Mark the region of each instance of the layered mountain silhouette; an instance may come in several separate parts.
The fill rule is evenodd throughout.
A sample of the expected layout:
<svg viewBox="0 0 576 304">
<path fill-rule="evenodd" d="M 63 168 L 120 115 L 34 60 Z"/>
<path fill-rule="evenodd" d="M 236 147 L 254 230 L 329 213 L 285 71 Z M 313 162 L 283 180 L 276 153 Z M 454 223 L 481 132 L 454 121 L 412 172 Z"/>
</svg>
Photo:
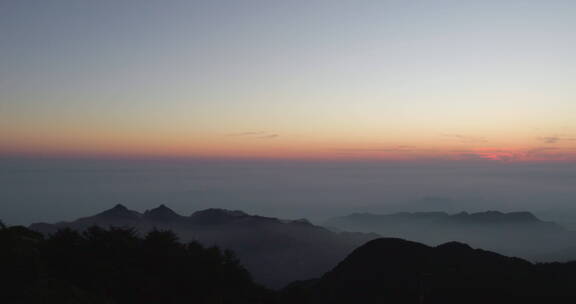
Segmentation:
<svg viewBox="0 0 576 304">
<path fill-rule="evenodd" d="M 463 243 L 451 242 L 434 247 L 419 243 L 396 238 L 380 238 L 369 242 L 357 249 L 331 271 L 327 273 L 319 280 L 293 283 L 284 290 L 287 299 L 300 303 L 350 303 L 359 302 L 368 304 L 373 303 L 525 303 L 529 300 L 539 299 L 546 303 L 556 303 L 560 297 L 575 297 L 576 293 L 570 276 L 576 275 L 576 263 L 533 264 L 525 260 L 501 255 L 488 251 L 473 248 Z"/>
<path fill-rule="evenodd" d="M 198 211 L 189 216 L 180 215 L 164 205 L 141 213 L 127 208 L 121 204 L 93 216 L 81 218 L 74 221 L 51 224 L 43 223 L 32 224 L 29 228 L 47 234 L 51 234 L 62 228 L 70 228 L 82 231 L 94 225 L 102 227 L 133 227 L 142 234 L 155 229 L 168 229 L 176 232 L 182 241 L 198 241 L 208 246 L 214 245 L 233 250 L 245 266 L 253 275 L 256 281 L 271 287 L 281 287 L 292 281 L 318 277 L 333 267 L 355 248 L 379 236 L 375 234 L 336 232 L 314 225 L 305 220 L 285 220 L 248 214 L 241 211 L 234 211 L 222 209 L 209 209 Z"/>
<path fill-rule="evenodd" d="M 513 212 L 505 213 L 497 211 L 470 213 L 464 212 L 453 214 L 442 212 L 404 212 L 389 214 L 358 213 L 331 219 L 326 222 L 326 226 L 349 231 L 372 232 L 391 237 L 398 237 L 421 242 L 430 245 L 437 245 L 445 242 L 454 241 L 464 242 L 473 246 L 495 251 L 506 255 L 519 256 L 535 261 L 543 261 L 566 260 L 576 258 L 576 252 L 573 244 L 576 244 L 576 234 L 565 229 L 556 223 L 543 221 L 538 218 L 530 212 Z"/>
<path fill-rule="evenodd" d="M 456 242 L 432 246 L 397 238 L 376 238 L 357 248 L 332 269 L 317 279 L 293 282 L 280 291 L 266 290 L 254 283 L 249 274 L 231 252 L 203 246 L 198 242 L 181 243 L 173 232 L 165 230 L 153 230 L 139 237 L 134 229 L 113 227 L 108 229 L 92 226 L 81 232 L 70 229 L 62 229 L 47 237 L 24 227 L 8 227 L 0 223 L 0 261 L 6 281 L 0 302 L 15 303 L 217 303 L 321 304 L 360 303 L 366 304 L 387 303 L 532 303 L 573 303 L 576 298 L 574 279 L 576 275 L 576 262 L 535 264 L 519 258 L 509 257 Z M 206 213 L 218 224 L 226 217 L 241 218 L 252 217 L 242 212 L 209 210 L 196 215 L 206 221 L 202 215 Z M 132 220 L 144 217 L 120 206 L 104 215 L 118 220 L 118 216 Z M 174 216 L 166 210 L 155 214 Z"/>
</svg>

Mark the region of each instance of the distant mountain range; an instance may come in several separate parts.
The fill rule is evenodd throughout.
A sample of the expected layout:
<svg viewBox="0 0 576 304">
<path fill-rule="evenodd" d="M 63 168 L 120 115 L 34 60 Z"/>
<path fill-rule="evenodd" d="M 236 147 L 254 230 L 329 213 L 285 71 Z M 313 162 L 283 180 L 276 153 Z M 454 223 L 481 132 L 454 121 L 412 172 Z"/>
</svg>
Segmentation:
<svg viewBox="0 0 576 304">
<path fill-rule="evenodd" d="M 360 302 L 366 304 L 391 303 L 529 303 L 537 299 L 542 303 L 559 303 L 563 300 L 574 299 L 576 291 L 573 287 L 573 277 L 576 273 L 576 262 L 568 263 L 534 264 L 522 259 L 509 257 L 479 249 L 474 249 L 464 243 L 450 242 L 434 247 L 397 238 L 383 238 L 370 241 L 357 249 L 332 270 L 319 279 L 292 283 L 284 291 L 286 299 L 292 299 L 295 304 L 328 303 L 332 304 Z"/>
<path fill-rule="evenodd" d="M 143 233 L 155 228 L 173 230 L 184 241 L 196 240 L 207 245 L 216 245 L 233 250 L 258 282 L 273 287 L 281 287 L 292 281 L 318 277 L 333 267 L 357 247 L 380 236 L 372 233 L 359 233 L 335 232 L 312 224 L 305 220 L 286 220 L 247 214 L 243 212 L 220 209 L 209 209 L 198 211 L 189 216 L 180 215 L 164 205 L 141 213 L 127 208 L 121 204 L 93 216 L 81 218 L 74 221 L 51 224 L 43 223 L 31 224 L 30 229 L 49 234 L 65 227 L 82 230 L 94 225 L 105 227 L 115 226 L 132 227 Z"/>
<path fill-rule="evenodd" d="M 403 223 L 407 225 L 412 225 L 417 222 L 425 224 L 429 224 L 444 225 L 448 226 L 453 225 L 479 226 L 487 228 L 494 227 L 499 227 L 506 225 L 536 227 L 544 230 L 557 231 L 562 229 L 562 227 L 552 222 L 548 222 L 542 221 L 530 212 L 513 212 L 505 213 L 497 211 L 487 211 L 474 213 L 462 212 L 454 214 L 449 214 L 445 212 L 402 212 L 386 214 L 356 213 L 346 216 L 330 219 L 326 225 L 350 226 L 356 229 L 362 226 L 385 226 L 392 223 L 397 224 Z"/>
<path fill-rule="evenodd" d="M 436 245 L 451 241 L 458 241 L 467 243 L 473 246 L 495 251 L 506 255 L 519 256 L 536 261 L 566 260 L 576 258 L 576 234 L 555 223 L 540 220 L 530 212 L 513 212 L 505 213 L 497 211 L 485 211 L 487 212 L 470 213 L 464 212 L 453 214 L 442 212 L 403 212 L 388 214 L 357 213 L 328 220 L 324 226 L 339 230 L 377 233 L 384 236 L 404 238 L 425 243 L 429 245 Z"/>
</svg>

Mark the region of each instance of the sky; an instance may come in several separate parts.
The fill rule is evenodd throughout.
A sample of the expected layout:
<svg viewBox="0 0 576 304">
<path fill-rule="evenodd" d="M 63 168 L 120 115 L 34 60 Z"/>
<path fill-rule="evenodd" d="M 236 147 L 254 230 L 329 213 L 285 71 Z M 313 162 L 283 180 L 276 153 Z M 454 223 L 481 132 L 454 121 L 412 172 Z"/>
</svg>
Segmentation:
<svg viewBox="0 0 576 304">
<path fill-rule="evenodd" d="M 477 1 L 355 0 L 229 1 L 139 0 L 4 0 L 0 4 L 0 155 L 75 157 L 169 157 L 338 160 L 446 161 L 545 162 L 573 162 L 576 158 L 576 92 L 572 81 L 576 78 L 576 1 L 491 0 Z"/>
</svg>

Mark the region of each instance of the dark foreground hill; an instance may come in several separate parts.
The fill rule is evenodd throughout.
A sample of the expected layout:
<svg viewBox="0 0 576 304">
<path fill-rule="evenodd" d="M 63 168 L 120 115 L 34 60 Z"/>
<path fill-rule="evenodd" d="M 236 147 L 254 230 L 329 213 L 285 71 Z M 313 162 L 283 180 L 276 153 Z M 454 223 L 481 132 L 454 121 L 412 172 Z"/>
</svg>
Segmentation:
<svg viewBox="0 0 576 304">
<path fill-rule="evenodd" d="M 465 244 L 453 242 L 434 247 L 401 239 L 385 238 L 373 240 L 358 248 L 331 270 L 318 279 L 294 282 L 278 293 L 256 285 L 232 252 L 204 246 L 196 242 L 182 243 L 177 241 L 176 235 L 169 231 L 153 230 L 141 238 L 133 229 L 91 227 L 81 232 L 65 228 L 47 237 L 23 227 L 6 227 L 0 224 L 0 265 L 3 281 L 0 291 L 0 303 L 22 304 L 51 303 L 103 304 L 210 303 L 294 304 L 389 303 L 573 303 L 576 298 L 576 263 L 533 264 L 527 261 L 473 248 Z"/>
<path fill-rule="evenodd" d="M 75 221 L 52 224 L 34 224 L 29 227 L 46 235 L 65 227 L 82 230 L 94 225 L 104 227 L 133 227 L 141 233 L 146 233 L 154 228 L 169 229 L 177 233 L 180 238 L 185 241 L 195 240 L 207 245 L 214 245 L 233 250 L 245 266 L 253 275 L 256 281 L 271 287 L 282 287 L 292 281 L 318 277 L 333 267 L 357 247 L 378 236 L 374 234 L 358 233 L 336 233 L 312 224 L 305 220 L 284 220 L 247 214 L 241 211 L 234 211 L 219 209 L 209 209 L 196 212 L 189 216 L 181 216 L 164 205 L 141 213 L 128 209 L 120 204 L 94 216 L 79 219 Z"/>
<path fill-rule="evenodd" d="M 139 238 L 133 229 L 123 228 L 104 229 L 92 226 L 81 233 L 70 229 L 61 230 L 46 238 L 42 235 L 23 227 L 0 227 L 0 267 L 3 280 L 0 289 L 0 303 L 13 304 L 128 304 L 225 303 L 244 304 L 270 303 L 273 299 L 273 293 L 254 283 L 249 274 L 231 252 L 213 248 L 207 248 L 196 242 L 180 243 L 173 232 L 154 230 Z"/>
<path fill-rule="evenodd" d="M 542 303 L 560 303 L 576 299 L 576 263 L 533 264 L 523 259 L 508 257 L 491 252 L 472 248 L 466 244 L 451 242 L 435 247 L 395 238 L 383 238 L 371 241 L 357 249 L 336 267 L 318 280 L 293 283 L 283 291 L 287 303 L 361 303 L 365 304 L 380 303 L 528 303 L 536 300 Z"/>
<path fill-rule="evenodd" d="M 551 261 L 576 259 L 576 234 L 552 222 L 542 221 L 529 212 L 515 212 L 505 213 L 497 211 L 470 213 L 464 212 L 453 214 L 442 212 L 403 212 L 383 215 L 377 214 L 359 213 L 331 219 L 325 225 L 349 231 L 374 232 L 389 237 L 396 237 L 408 239 L 431 245 L 436 245 L 451 241 L 458 241 L 470 244 L 472 246 L 494 251 L 507 255 L 518 256 L 535 261 Z"/>
</svg>

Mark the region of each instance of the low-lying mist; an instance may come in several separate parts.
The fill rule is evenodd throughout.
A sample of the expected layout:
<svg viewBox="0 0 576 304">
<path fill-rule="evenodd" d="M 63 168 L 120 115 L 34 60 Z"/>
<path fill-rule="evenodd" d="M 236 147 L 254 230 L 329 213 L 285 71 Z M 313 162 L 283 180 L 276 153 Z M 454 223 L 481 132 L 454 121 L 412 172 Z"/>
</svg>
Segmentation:
<svg viewBox="0 0 576 304">
<path fill-rule="evenodd" d="M 283 218 L 308 218 L 317 223 L 331 217 L 357 212 L 442 211 L 450 212 L 495 210 L 506 211 L 531 211 L 545 220 L 553 220 L 570 227 L 572 222 L 576 222 L 576 210 L 571 206 L 576 200 L 576 163 L 550 163 L 456 162 L 433 161 L 416 163 L 362 162 L 255 161 L 211 160 L 130 160 L 2 158 L 0 162 L 0 218 L 10 224 L 27 224 L 40 221 L 52 222 L 72 219 L 106 209 L 119 202 L 138 210 L 155 207 L 162 202 L 182 214 L 189 214 L 196 210 L 213 207 L 242 210 L 250 213 Z"/>
</svg>

